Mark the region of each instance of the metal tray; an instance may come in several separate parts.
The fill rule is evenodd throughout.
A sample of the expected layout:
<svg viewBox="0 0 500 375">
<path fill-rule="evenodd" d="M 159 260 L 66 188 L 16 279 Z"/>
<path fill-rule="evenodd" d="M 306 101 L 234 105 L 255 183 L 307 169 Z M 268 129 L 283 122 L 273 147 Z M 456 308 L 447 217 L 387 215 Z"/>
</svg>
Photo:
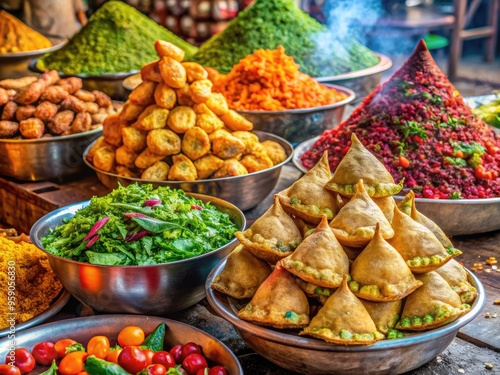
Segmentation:
<svg viewBox="0 0 500 375">
<path fill-rule="evenodd" d="M 431 219 L 449 236 L 466 235 L 494 231 L 500 229 L 500 197 L 496 198 L 474 199 L 463 199 L 459 200 L 445 199 L 437 199 L 415 198 L 417 209 L 422 213 Z M 301 158 L 304 153 L 312 147 L 312 146 L 320 137 L 315 137 L 302 143 L 295 147 L 292 159 L 293 163 L 301 172 L 306 173 L 307 169 L 302 165 Z M 403 199 L 403 195 L 394 195 L 396 201 Z"/>
</svg>

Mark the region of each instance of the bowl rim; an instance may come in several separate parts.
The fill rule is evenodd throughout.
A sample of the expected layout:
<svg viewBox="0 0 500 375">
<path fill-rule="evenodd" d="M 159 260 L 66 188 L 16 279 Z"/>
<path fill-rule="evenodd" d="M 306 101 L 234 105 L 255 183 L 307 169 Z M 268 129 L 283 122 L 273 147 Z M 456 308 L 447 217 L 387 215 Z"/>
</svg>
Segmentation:
<svg viewBox="0 0 500 375">
<path fill-rule="evenodd" d="M 98 174 L 102 174 L 132 182 L 157 184 L 161 183 L 171 185 L 199 184 L 200 183 L 213 183 L 236 180 L 248 177 L 249 176 L 254 176 L 278 169 L 289 162 L 293 158 L 294 150 L 292 144 L 283 138 L 271 133 L 257 130 L 253 130 L 252 132 L 258 135 L 264 135 L 272 139 L 266 139 L 275 141 L 278 140 L 288 146 L 284 149 L 289 152 L 289 153 L 286 159 L 270 168 L 247 174 L 235 176 L 216 178 L 195 180 L 191 181 L 174 181 L 166 180 L 162 181 L 146 180 L 138 178 L 122 176 L 114 173 L 102 171 L 89 162 L 86 157 L 91 147 L 94 145 L 95 141 L 88 145 L 83 154 L 83 160 L 87 166 L 93 170 Z"/>
<path fill-rule="evenodd" d="M 105 265 L 93 264 L 85 262 L 77 261 L 52 254 L 44 248 L 38 235 L 41 228 L 48 219 L 57 216 L 63 216 L 65 212 L 74 216 L 73 210 L 75 212 L 89 205 L 92 200 L 86 200 L 66 205 L 50 212 L 43 216 L 34 223 L 30 230 L 30 236 L 32 243 L 51 258 L 55 258 L 65 262 L 74 264 L 80 266 L 84 266 L 111 269 L 115 268 L 124 269 L 132 269 L 143 268 L 148 269 L 190 263 L 210 256 L 228 246 L 232 245 L 238 240 L 234 236 L 229 242 L 222 246 L 209 252 L 189 258 L 165 263 L 146 265 Z M 242 221 L 240 230 L 244 230 L 246 223 L 246 218 L 244 214 L 238 207 L 231 203 L 220 198 L 202 194 L 185 192 L 185 194 L 206 202 L 210 201 L 214 206 L 216 203 L 223 204 L 241 217 Z"/>
<path fill-rule="evenodd" d="M 334 84 L 326 83 L 321 83 L 322 85 L 340 92 L 345 94 L 348 96 L 346 98 L 340 101 L 330 104 L 321 106 L 306 108 L 291 109 L 274 111 L 262 110 L 241 110 L 237 109 L 235 111 L 243 115 L 292 115 L 305 114 L 313 112 L 325 111 L 328 110 L 344 106 L 352 102 L 356 97 L 356 93 L 352 90 L 346 87 Z"/>
<path fill-rule="evenodd" d="M 63 41 L 63 42 L 41 49 L 30 51 L 26 51 L 10 53 L 0 54 L 0 60 L 5 59 L 15 59 L 27 57 L 33 57 L 45 54 L 46 53 L 52 52 L 61 48 L 67 43 L 67 41 Z"/>
<path fill-rule="evenodd" d="M 215 310 L 217 314 L 230 322 L 236 329 L 251 333 L 252 335 L 264 340 L 274 342 L 279 344 L 312 350 L 332 352 L 355 352 L 378 351 L 393 349 L 414 345 L 430 341 L 449 334 L 457 333 L 460 328 L 468 323 L 472 320 L 480 313 L 486 302 L 486 297 L 484 288 L 481 282 L 473 273 L 466 269 L 467 274 L 473 280 L 473 286 L 478 290 L 478 295 L 471 307 L 471 310 L 454 321 L 443 326 L 428 331 L 417 333 L 412 333 L 411 336 L 395 339 L 386 339 L 378 341 L 370 345 L 351 345 L 349 346 L 329 343 L 319 339 L 293 335 L 266 327 L 257 325 L 240 319 L 226 302 L 228 297 L 219 292 L 215 291 L 211 286 L 212 282 L 225 266 L 228 257 L 224 257 L 214 268 L 208 276 L 205 285 L 207 299 L 211 307 Z"/>
<path fill-rule="evenodd" d="M 88 131 L 79 133 L 61 136 L 61 135 L 46 138 L 28 139 L 16 139 L 0 138 L 0 144 L 2 143 L 23 144 L 27 144 L 31 143 L 36 144 L 54 142 L 58 142 L 80 138 L 87 136 L 91 136 L 102 132 L 102 125 L 101 127 Z"/>
<path fill-rule="evenodd" d="M 379 63 L 373 66 L 363 69 L 342 74 L 332 76 L 318 77 L 312 77 L 319 82 L 334 82 L 369 76 L 374 74 L 381 73 L 387 70 L 392 67 L 392 60 L 387 56 L 377 52 L 373 52 L 379 57 Z"/>
<path fill-rule="evenodd" d="M 472 204 L 479 205 L 496 203 L 500 203 L 500 197 L 494 197 L 492 198 L 452 199 L 439 199 L 419 198 L 415 198 L 415 202 L 429 203 L 433 203 L 455 205 L 470 205 Z M 302 165 L 301 158 L 304 153 L 322 136 L 316 136 L 305 141 L 297 145 L 294 149 L 292 160 L 293 163 L 298 170 L 304 174 L 309 171 Z M 403 199 L 405 195 L 393 195 L 393 199 L 399 200 Z"/>
</svg>

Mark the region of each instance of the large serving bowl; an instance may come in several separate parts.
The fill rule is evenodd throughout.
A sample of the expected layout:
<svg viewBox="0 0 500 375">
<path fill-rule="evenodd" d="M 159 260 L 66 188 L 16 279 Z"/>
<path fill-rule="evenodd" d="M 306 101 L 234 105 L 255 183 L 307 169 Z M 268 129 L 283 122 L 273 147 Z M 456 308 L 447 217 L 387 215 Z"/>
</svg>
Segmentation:
<svg viewBox="0 0 500 375">
<path fill-rule="evenodd" d="M 24 181 L 35 181 L 56 179 L 60 179 L 69 176 L 79 174 L 85 169 L 85 165 L 82 159 L 83 152 L 87 146 L 101 135 L 103 129 L 96 129 L 91 131 L 64 136 L 56 136 L 48 138 L 32 139 L 0 139 L 0 175 L 5 176 Z"/>
<path fill-rule="evenodd" d="M 86 347 L 88 341 L 94 336 L 103 335 L 108 337 L 112 346 L 115 345 L 118 334 L 125 326 L 139 326 L 147 333 L 151 332 L 161 323 L 166 323 L 166 331 L 164 345 L 167 350 L 175 345 L 190 342 L 195 342 L 201 347 L 203 354 L 207 359 L 225 367 L 230 375 L 243 375 L 243 370 L 238 360 L 228 347 L 212 336 L 196 328 L 183 323 L 168 319 L 151 316 L 123 315 L 104 315 L 70 319 L 46 324 L 15 334 L 15 344 L 17 348 L 23 347 L 31 351 L 36 344 L 45 341 L 55 342 L 61 339 L 68 338 L 74 339 Z M 5 359 L 13 342 L 11 338 L 0 339 L 0 357 Z M 37 366 L 30 374 L 41 374 L 48 366 L 41 368 Z"/>
<path fill-rule="evenodd" d="M 51 268 L 65 288 L 81 302 L 100 312 L 106 312 L 161 315 L 181 310 L 195 304 L 205 297 L 204 283 L 209 273 L 218 262 L 232 251 L 235 245 L 235 239 L 220 248 L 199 256 L 174 262 L 145 266 L 104 266 L 75 261 L 54 255 L 44 250 L 41 239 L 53 229 L 62 224 L 64 220 L 73 217 L 76 211 L 88 205 L 90 201 L 84 201 L 60 208 L 44 216 L 34 224 L 30 232 L 31 241 L 47 254 Z M 188 194 L 205 202 L 210 202 L 220 211 L 228 214 L 239 230 L 243 230 L 246 223 L 245 216 L 237 207 L 220 199 L 197 194 Z"/>
<path fill-rule="evenodd" d="M 291 331 L 282 331 L 256 325 L 238 318 L 237 314 L 238 308 L 233 300 L 211 288 L 212 281 L 218 276 L 225 266 L 226 260 L 222 260 L 214 269 L 207 278 L 206 285 L 208 301 L 215 312 L 230 322 L 248 345 L 258 353 L 279 366 L 304 375 L 336 375 L 369 374 L 373 375 L 390 374 L 400 374 L 419 367 L 433 359 L 451 343 L 461 327 L 468 323 L 479 314 L 485 303 L 485 293 L 482 284 L 472 273 L 468 272 L 472 285 L 478 290 L 478 295 L 470 311 L 453 322 L 441 327 L 426 332 L 413 334 L 403 338 L 379 341 L 371 345 L 357 346 L 343 346 L 325 342 L 321 340 L 297 335 Z"/>
<path fill-rule="evenodd" d="M 282 166 L 291 160 L 293 152 L 293 148 L 291 144 L 285 140 L 275 135 L 268 133 L 258 131 L 254 132 L 259 136 L 260 141 L 271 140 L 278 142 L 285 150 L 288 156 L 286 160 L 270 168 L 246 175 L 231 177 L 219 178 L 191 181 L 155 181 L 145 180 L 120 176 L 116 174 L 102 171 L 96 168 L 86 160 L 86 156 L 92 144 L 85 151 L 83 157 L 86 164 L 96 172 L 97 176 L 103 185 L 111 189 L 117 188 L 119 184 L 126 186 L 136 182 L 152 184 L 154 187 L 163 186 L 168 186 L 175 189 L 181 189 L 187 192 L 204 194 L 214 196 L 227 201 L 235 205 L 240 209 L 244 211 L 254 207 L 267 197 L 276 185 L 280 176 Z"/>
<path fill-rule="evenodd" d="M 415 198 L 417 210 L 432 220 L 449 236 L 466 235 L 480 233 L 484 233 L 500 229 L 500 197 L 496 198 L 472 199 L 437 199 Z M 303 173 L 307 173 L 307 168 L 304 167 L 301 160 L 302 155 L 317 141 L 319 137 L 315 137 L 302 143 L 295 148 L 292 160 L 294 165 Z M 404 195 L 395 195 L 394 198 L 397 202 L 403 199 Z"/>
<path fill-rule="evenodd" d="M 340 92 L 347 96 L 344 100 L 328 105 L 311 108 L 285 110 L 277 111 L 245 110 L 238 110 L 238 112 L 254 124 L 254 129 L 271 133 L 280 136 L 295 145 L 322 133 L 326 130 L 333 128 L 341 122 L 346 106 L 353 101 L 356 95 L 353 91 L 347 88 L 335 85 L 325 84 L 325 86 Z"/>
</svg>

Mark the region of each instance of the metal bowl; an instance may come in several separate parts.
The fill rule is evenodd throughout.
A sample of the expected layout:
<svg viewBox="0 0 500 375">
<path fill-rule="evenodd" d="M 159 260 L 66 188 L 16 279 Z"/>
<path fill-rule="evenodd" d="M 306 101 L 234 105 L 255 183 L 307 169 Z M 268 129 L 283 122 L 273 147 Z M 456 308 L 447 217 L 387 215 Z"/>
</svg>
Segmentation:
<svg viewBox="0 0 500 375">
<path fill-rule="evenodd" d="M 404 338 L 379 341 L 371 345 L 359 346 L 345 346 L 328 343 L 318 339 L 299 336 L 291 331 L 281 331 L 256 325 L 238 318 L 236 306 L 224 295 L 212 289 L 211 284 L 214 278 L 223 270 L 226 260 L 222 260 L 214 269 L 207 278 L 206 285 L 207 300 L 215 312 L 230 322 L 248 345 L 258 353 L 270 361 L 284 368 L 302 374 L 320 375 L 383 374 L 401 374 L 419 367 L 433 359 L 451 343 L 461 327 L 468 323 L 479 314 L 486 301 L 484 289 L 481 283 L 472 273 L 468 272 L 471 281 L 478 291 L 478 295 L 470 311 L 453 322 L 441 327 L 426 332 L 413 334 Z"/>
<path fill-rule="evenodd" d="M 31 51 L 21 52 L 2 54 L 0 54 L 0 79 L 18 78 L 30 75 L 29 63 L 34 59 L 39 57 L 47 53 L 55 51 L 61 48 L 66 42 L 64 42 L 47 48 Z"/>
<path fill-rule="evenodd" d="M 354 100 L 355 94 L 352 90 L 337 85 L 325 84 L 325 86 L 343 93 L 348 96 L 344 100 L 328 105 L 310 108 L 275 111 L 251 110 L 238 110 L 238 112 L 254 124 L 254 129 L 275 134 L 285 139 L 295 145 L 308 139 L 313 136 L 322 134 L 324 130 L 332 129 L 341 122 L 346 106 Z"/>
<path fill-rule="evenodd" d="M 127 99 L 129 91 L 124 88 L 121 82 L 127 77 L 138 72 L 136 70 L 129 72 L 95 74 L 67 74 L 63 72 L 59 72 L 59 76 L 62 78 L 73 77 L 78 77 L 82 79 L 83 87 L 85 89 L 91 91 L 95 90 L 102 91 L 113 99 L 123 101 Z M 34 59 L 28 65 L 30 70 L 34 72 L 40 73 L 44 72 L 36 66 L 39 60 L 40 59 Z"/>
<path fill-rule="evenodd" d="M 92 144 L 85 151 L 83 157 L 86 164 L 95 171 L 102 184 L 111 189 L 117 188 L 119 183 L 124 186 L 137 182 L 151 184 L 156 187 L 161 186 L 168 186 L 175 189 L 181 189 L 187 192 L 200 193 L 218 197 L 235 205 L 240 209 L 244 211 L 254 207 L 266 198 L 272 191 L 276 185 L 279 179 L 282 166 L 291 160 L 293 151 L 292 145 L 285 140 L 275 135 L 268 133 L 258 131 L 254 132 L 259 136 L 260 141 L 271 140 L 278 142 L 286 150 L 287 156 L 286 160 L 270 168 L 246 175 L 231 177 L 219 178 L 191 181 L 154 181 L 125 177 L 115 174 L 99 170 L 86 160 L 86 156 Z"/>
<path fill-rule="evenodd" d="M 35 181 L 55 179 L 59 179 L 80 173 L 84 170 L 85 166 L 82 160 L 82 154 L 87 146 L 101 135 L 103 129 L 96 129 L 91 131 L 70 135 L 36 139 L 0 139 L 0 175 L 11 177 L 18 180 L 27 181 Z"/>
<path fill-rule="evenodd" d="M 431 219 L 449 236 L 465 235 L 490 232 L 500 229 L 500 197 L 496 198 L 472 199 L 437 199 L 415 198 L 415 200 L 418 211 Z M 308 171 L 302 164 L 301 157 L 320 137 L 315 137 L 302 143 L 295 148 L 292 159 L 293 163 L 301 172 L 305 173 Z M 403 199 L 404 195 L 395 195 L 394 198 L 397 202 Z"/>
<path fill-rule="evenodd" d="M 54 228 L 61 225 L 64 219 L 72 218 L 76 211 L 88 205 L 90 201 L 85 201 L 68 205 L 45 215 L 34 224 L 30 232 L 31 241 L 47 254 L 51 268 L 65 288 L 77 299 L 97 311 L 106 312 L 161 315 L 181 310 L 195 304 L 205 297 L 204 283 L 208 274 L 217 263 L 231 252 L 236 243 L 236 238 L 224 246 L 202 255 L 184 260 L 148 266 L 104 266 L 75 261 L 54 255 L 44 250 L 41 240 Z M 239 230 L 244 230 L 246 223 L 245 216 L 237 207 L 220 199 L 197 194 L 188 194 L 205 202 L 210 202 L 220 211 L 228 214 Z"/>
<path fill-rule="evenodd" d="M 102 315 L 70 319 L 46 324 L 16 334 L 14 346 L 18 348 L 23 347 L 31 351 L 36 344 L 43 341 L 55 342 L 61 339 L 68 338 L 74 339 L 86 347 L 87 343 L 93 336 L 102 335 L 109 337 L 111 345 L 115 344 L 119 332 L 126 326 L 139 326 L 147 333 L 152 332 L 162 321 L 167 325 L 164 344 L 167 350 L 175 345 L 190 342 L 196 342 L 202 349 L 203 355 L 209 360 L 226 368 L 230 375 L 243 375 L 243 370 L 237 358 L 226 345 L 207 333 L 184 323 L 159 317 L 130 315 Z M 0 357 L 5 359 L 13 342 L 11 338 L 0 339 Z M 29 375 L 42 374 L 48 367 L 37 366 Z"/>
<path fill-rule="evenodd" d="M 374 90 L 381 81 L 382 77 L 382 73 L 392 67 L 392 62 L 390 58 L 382 54 L 376 53 L 379 58 L 379 63 L 371 67 L 364 69 L 347 73 L 334 76 L 316 77 L 316 80 L 323 83 L 334 83 L 349 88 L 355 92 L 356 96 L 355 102 L 357 103 Z"/>
</svg>

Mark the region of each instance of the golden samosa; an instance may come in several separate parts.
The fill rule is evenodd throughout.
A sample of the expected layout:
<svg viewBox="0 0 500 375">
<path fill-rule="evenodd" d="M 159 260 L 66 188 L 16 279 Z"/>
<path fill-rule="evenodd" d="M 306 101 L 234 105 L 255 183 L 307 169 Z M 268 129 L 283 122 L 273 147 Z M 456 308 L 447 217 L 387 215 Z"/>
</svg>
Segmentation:
<svg viewBox="0 0 500 375">
<path fill-rule="evenodd" d="M 467 272 L 463 266 L 458 262 L 454 259 L 452 259 L 434 271 L 439 274 L 446 280 L 451 287 L 460 297 L 462 303 L 472 304 L 476 298 L 478 294 L 477 289 L 470 284 L 468 277 Z"/>
<path fill-rule="evenodd" d="M 305 238 L 292 254 L 281 260 L 282 266 L 290 272 L 303 280 L 323 287 L 332 288 L 337 288 L 342 281 L 343 275 L 349 273 L 349 260 L 342 247 L 336 238 L 328 224 L 327 216 L 323 215 L 322 219 L 318 226 L 310 235 Z"/>
<path fill-rule="evenodd" d="M 212 282 L 212 288 L 237 299 L 251 298 L 262 283 L 270 274 L 272 270 L 269 264 L 253 255 L 247 248 L 240 244 L 234 249 L 228 257 L 224 268 L 216 278 Z"/>
<path fill-rule="evenodd" d="M 359 180 L 357 184 L 357 190 L 355 195 L 340 210 L 332 221 L 330 222 L 330 226 L 338 240 L 343 245 L 355 247 L 360 247 L 369 243 L 373 237 L 377 223 L 380 225 L 380 232 L 383 238 L 388 239 L 394 237 L 394 231 L 379 206 L 373 202 L 364 187 L 364 180 Z"/>
<path fill-rule="evenodd" d="M 356 185 L 361 178 L 365 183 L 368 194 L 372 197 L 387 197 L 398 193 L 403 188 L 403 181 L 396 185 L 392 176 L 385 167 L 371 152 L 367 150 L 353 132 L 351 138 L 351 146 L 337 167 L 331 179 L 325 185 L 326 189 L 336 192 L 345 196 L 353 196 L 356 192 Z"/>
<path fill-rule="evenodd" d="M 325 151 L 319 162 L 303 176 L 288 188 L 278 194 L 281 203 L 286 212 L 301 218 L 306 221 L 312 223 L 317 224 L 321 221 L 322 215 L 326 215 L 330 221 L 338 210 L 337 202 L 334 194 L 323 186 L 331 179 L 331 173 L 328 162 L 327 152 Z"/>
<path fill-rule="evenodd" d="M 294 221 L 283 209 L 277 196 L 275 196 L 273 205 L 246 230 L 242 232 L 236 232 L 235 235 L 241 243 L 250 249 L 254 255 L 272 264 L 274 264 L 292 253 L 302 240 L 301 234 Z"/>
<path fill-rule="evenodd" d="M 381 236 L 378 223 L 373 239 L 358 256 L 351 266 L 351 279 L 349 286 L 355 295 L 360 298 L 373 301 L 384 302 L 399 300 L 411 293 L 423 283 L 417 281 L 405 261 L 395 248 L 394 248 Z"/>
<path fill-rule="evenodd" d="M 307 327 L 298 334 L 301 335 L 307 335 L 322 339 L 329 342 L 347 345 L 364 345 L 373 343 L 384 338 L 384 335 L 378 331 L 375 324 L 361 301 L 352 293 L 347 285 L 347 275 L 345 275 L 341 285 L 328 299 L 315 316 Z"/>
<path fill-rule="evenodd" d="M 395 327 L 397 323 L 400 319 L 403 302 L 403 300 L 399 300 L 387 302 L 377 302 L 361 299 L 361 301 L 367 310 L 374 322 L 378 330 L 379 331 L 386 335 Z M 397 335 L 397 333 L 393 333 L 393 334 Z M 400 334 L 399 337 L 403 337 Z"/>
<path fill-rule="evenodd" d="M 278 264 L 268 278 L 262 283 L 249 303 L 237 313 L 239 318 L 261 325 L 284 329 L 305 327 L 310 323 L 309 312 L 309 304 L 306 296 L 295 282 L 293 276 L 280 265 Z"/>
<path fill-rule="evenodd" d="M 424 283 L 423 285 L 407 297 L 403 310 L 401 320 L 396 324 L 396 329 L 401 330 L 411 330 L 416 331 L 432 329 L 449 323 L 455 320 L 460 316 L 470 310 L 470 305 L 462 303 L 459 296 L 441 276 L 437 272 L 433 272 L 417 275 L 416 278 Z"/>
<path fill-rule="evenodd" d="M 328 298 L 328 297 L 332 295 L 337 288 L 330 288 L 322 287 L 316 284 L 308 282 L 296 277 L 295 280 L 297 284 L 304 292 L 308 296 L 316 299 L 322 304 L 324 304 Z"/>
<path fill-rule="evenodd" d="M 424 273 L 432 271 L 443 265 L 454 257 L 460 255 L 461 251 L 453 247 L 445 248 L 437 238 L 428 228 L 412 219 L 411 217 L 401 212 L 396 206 L 394 210 L 394 217 L 392 223 L 395 234 L 388 242 L 399 252 L 413 273 Z"/>
</svg>

